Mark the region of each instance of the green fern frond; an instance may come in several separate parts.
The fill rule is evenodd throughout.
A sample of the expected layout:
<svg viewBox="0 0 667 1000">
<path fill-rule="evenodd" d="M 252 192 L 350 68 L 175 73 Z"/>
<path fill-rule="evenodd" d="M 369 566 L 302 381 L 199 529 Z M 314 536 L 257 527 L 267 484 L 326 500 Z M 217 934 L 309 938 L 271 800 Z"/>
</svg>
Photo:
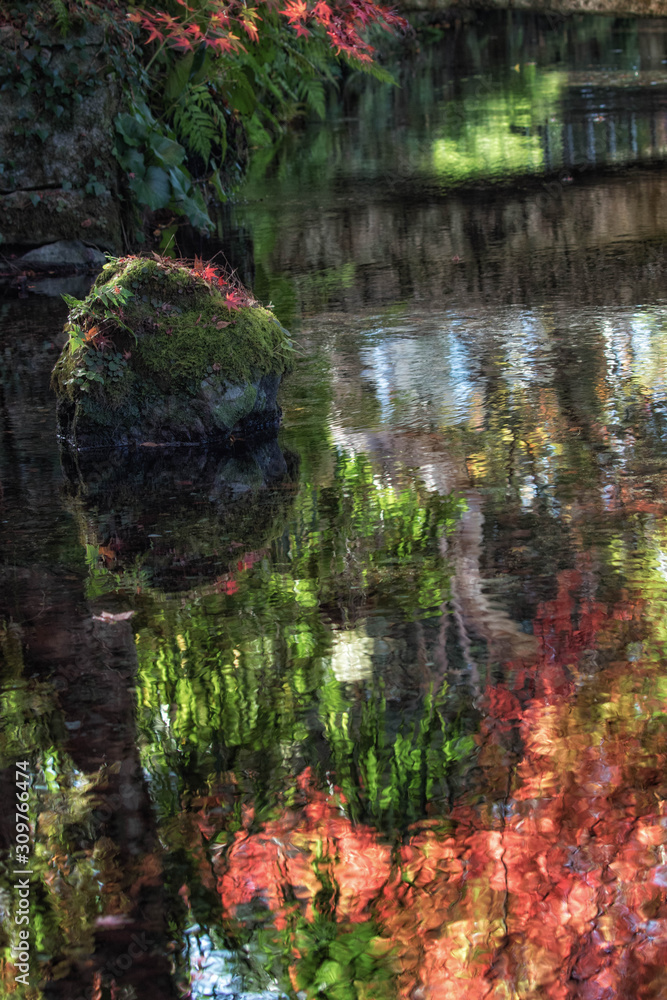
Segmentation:
<svg viewBox="0 0 667 1000">
<path fill-rule="evenodd" d="M 70 27 L 70 18 L 68 9 L 63 0 L 50 0 L 51 5 L 54 15 L 56 24 L 63 38 L 68 34 Z"/>
<path fill-rule="evenodd" d="M 226 125 L 224 117 L 217 105 L 206 84 L 191 85 L 185 92 L 173 114 L 173 123 L 180 142 L 192 153 L 200 155 L 207 164 L 210 158 L 212 146 L 216 144 L 221 146 L 224 154 L 226 147 Z"/>
<path fill-rule="evenodd" d="M 370 63 L 360 62 L 343 54 L 342 57 L 352 70 L 361 72 L 372 77 L 382 83 L 399 86 L 398 82 L 391 72 L 376 63 Z"/>
<path fill-rule="evenodd" d="M 332 58 L 330 50 L 318 39 L 314 38 L 309 41 L 305 52 L 299 50 L 296 46 L 285 39 L 281 39 L 282 46 L 294 64 L 310 75 L 322 77 L 335 85 L 336 79 L 332 71 Z"/>
<path fill-rule="evenodd" d="M 303 78 L 300 82 L 298 88 L 299 96 L 307 111 L 314 113 L 317 117 L 323 120 L 326 115 L 326 100 L 324 84 L 321 79 Z"/>
</svg>

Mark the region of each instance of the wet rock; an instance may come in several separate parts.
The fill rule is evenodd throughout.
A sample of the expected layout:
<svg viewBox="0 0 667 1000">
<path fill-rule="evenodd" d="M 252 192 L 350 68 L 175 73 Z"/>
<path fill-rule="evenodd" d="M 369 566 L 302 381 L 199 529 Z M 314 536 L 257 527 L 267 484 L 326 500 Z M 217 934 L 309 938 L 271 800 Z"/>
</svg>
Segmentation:
<svg viewBox="0 0 667 1000">
<path fill-rule="evenodd" d="M 212 443 L 230 445 L 240 438 L 260 438 L 275 435 L 282 415 L 276 399 L 280 381 L 292 362 L 289 336 L 273 315 L 240 289 L 233 289 L 211 268 L 193 268 L 161 258 L 130 257 L 107 263 L 84 301 L 72 301 L 66 329 L 69 338 L 54 370 L 52 384 L 56 391 L 59 437 L 76 450 L 138 446 L 149 448 L 167 445 Z"/>
<path fill-rule="evenodd" d="M 107 263 L 105 254 L 93 247 L 87 246 L 79 240 L 59 240 L 29 251 L 16 262 L 22 266 L 28 266 L 34 270 L 66 270 L 73 271 L 90 270 L 99 271 Z"/>
</svg>

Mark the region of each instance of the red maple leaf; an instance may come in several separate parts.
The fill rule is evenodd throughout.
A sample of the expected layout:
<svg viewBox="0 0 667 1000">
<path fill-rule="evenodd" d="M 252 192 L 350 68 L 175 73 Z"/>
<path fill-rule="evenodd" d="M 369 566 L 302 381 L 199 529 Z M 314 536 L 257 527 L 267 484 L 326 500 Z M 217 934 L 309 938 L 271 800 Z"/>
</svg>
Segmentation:
<svg viewBox="0 0 667 1000">
<path fill-rule="evenodd" d="M 154 40 L 164 41 L 164 34 L 158 31 L 154 24 L 144 22 L 143 27 L 149 32 L 149 36 L 146 40 L 146 44 L 147 44 Z"/>
<path fill-rule="evenodd" d="M 259 41 L 259 34 L 258 29 L 255 23 L 251 20 L 247 18 L 242 18 L 241 23 L 246 32 L 254 43 Z"/>
<path fill-rule="evenodd" d="M 332 16 L 332 11 L 328 4 L 323 0 L 318 0 L 313 9 L 312 14 L 316 20 L 323 24 L 327 25 L 331 22 Z"/>
<path fill-rule="evenodd" d="M 303 20 L 308 16 L 308 9 L 305 0 L 287 0 L 285 9 L 278 12 L 284 14 L 292 24 Z"/>
<path fill-rule="evenodd" d="M 226 303 L 229 309 L 236 309 L 244 305 L 244 297 L 238 290 L 234 290 L 226 294 Z"/>
</svg>

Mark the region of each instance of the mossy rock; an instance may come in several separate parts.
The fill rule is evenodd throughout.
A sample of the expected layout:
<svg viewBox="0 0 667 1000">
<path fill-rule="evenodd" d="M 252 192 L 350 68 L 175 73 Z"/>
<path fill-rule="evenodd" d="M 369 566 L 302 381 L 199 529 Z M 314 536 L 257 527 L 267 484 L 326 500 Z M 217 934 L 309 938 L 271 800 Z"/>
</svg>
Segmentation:
<svg viewBox="0 0 667 1000">
<path fill-rule="evenodd" d="M 259 305 L 244 290 L 234 289 L 211 268 L 193 267 L 164 258 L 129 257 L 111 261 L 104 267 L 85 301 L 71 300 L 66 330 L 70 336 L 54 369 L 52 383 L 56 393 L 59 437 L 76 449 L 124 447 L 140 444 L 173 444 L 226 443 L 242 437 L 275 435 L 281 418 L 276 394 L 282 377 L 291 367 L 292 350 L 288 334 L 269 310 Z"/>
</svg>

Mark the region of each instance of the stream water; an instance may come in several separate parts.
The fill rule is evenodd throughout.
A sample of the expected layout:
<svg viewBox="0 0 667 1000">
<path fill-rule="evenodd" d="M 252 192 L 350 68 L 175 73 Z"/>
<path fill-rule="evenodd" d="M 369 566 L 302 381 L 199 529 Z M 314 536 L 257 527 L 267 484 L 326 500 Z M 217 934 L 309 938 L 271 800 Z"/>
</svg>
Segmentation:
<svg viewBox="0 0 667 1000">
<path fill-rule="evenodd" d="M 667 589 L 667 25 L 587 17 L 558 22 L 505 14 L 480 16 L 473 26 L 441 25 L 395 68 L 400 89 L 352 76 L 324 123 L 309 124 L 278 147 L 256 149 L 247 182 L 209 242 L 182 238 L 181 252 L 223 253 L 293 332 L 299 365 L 282 389 L 283 425 L 279 440 L 243 455 L 58 456 L 49 375 L 62 341 L 63 303 L 40 294 L 0 302 L 0 439 L 1 893 L 2 994 L 74 1000 L 173 998 L 384 1000 L 659 1000 L 667 995 L 667 674 L 665 668 Z M 17 837 L 27 797 L 30 833 Z"/>
</svg>

